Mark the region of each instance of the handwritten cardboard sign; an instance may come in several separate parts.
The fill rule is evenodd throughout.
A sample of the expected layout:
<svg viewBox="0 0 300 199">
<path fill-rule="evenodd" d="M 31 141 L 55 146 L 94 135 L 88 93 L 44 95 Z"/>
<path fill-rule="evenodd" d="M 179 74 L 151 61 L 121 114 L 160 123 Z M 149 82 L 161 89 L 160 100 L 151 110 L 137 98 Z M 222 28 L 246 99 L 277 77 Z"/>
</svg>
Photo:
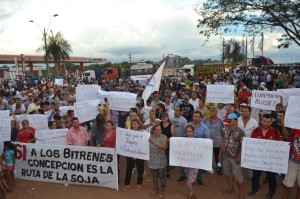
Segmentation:
<svg viewBox="0 0 300 199">
<path fill-rule="evenodd" d="M 59 86 L 63 86 L 64 84 L 64 79 L 55 79 L 55 83 L 54 84 Z"/>
<path fill-rule="evenodd" d="M 300 97 L 298 96 L 291 96 L 289 99 L 288 104 L 287 111 L 286 109 L 285 117 L 284 126 L 297 129 L 300 129 Z"/>
<path fill-rule="evenodd" d="M 66 141 L 66 136 L 68 129 L 66 128 L 64 129 L 53 129 L 43 130 L 39 130 L 35 132 L 36 144 L 48 144 L 61 145 L 65 145 Z"/>
<path fill-rule="evenodd" d="M 81 185 L 105 187 L 116 189 L 118 189 L 118 180 L 117 157 L 116 153 L 114 149 L 106 148 L 104 147 L 100 149 L 96 147 L 79 146 L 35 144 L 15 143 L 17 152 L 16 163 L 16 178 L 19 179 L 45 182 L 74 184 Z"/>
<path fill-rule="evenodd" d="M 98 91 L 102 88 L 98 85 L 92 84 L 94 85 L 83 85 L 76 87 L 76 102 L 80 102 L 88 100 L 94 100 L 99 99 L 98 92 Z"/>
<path fill-rule="evenodd" d="M 137 94 L 132 93 L 120 92 L 110 92 L 109 101 L 109 106 L 111 110 L 124 111 L 130 111 L 130 108 L 132 108 L 136 107 L 136 100 Z"/>
<path fill-rule="evenodd" d="M 117 134 L 116 139 L 116 150 L 118 154 L 129 157 L 138 158 L 140 159 L 149 160 L 149 142 L 150 134 L 146 131 L 136 131 L 128 129 L 120 128 L 118 126 L 116 133 Z"/>
<path fill-rule="evenodd" d="M 8 110 L 1 110 L 0 113 L 0 141 L 10 141 L 11 139 L 11 134 L 10 111 Z"/>
<path fill-rule="evenodd" d="M 48 129 L 48 119 L 47 115 L 35 114 L 31 114 L 27 115 L 16 115 L 17 118 L 20 122 L 21 127 L 22 126 L 22 122 L 25 118 L 26 119 L 29 121 L 29 126 L 35 129 L 36 130 L 44 130 Z"/>
<path fill-rule="evenodd" d="M 251 107 L 259 108 L 263 110 L 271 110 L 275 111 L 276 104 L 277 104 L 281 102 L 281 99 L 279 93 L 275 91 L 266 91 L 254 90 L 252 91 L 251 100 Z"/>
<path fill-rule="evenodd" d="M 283 104 L 285 107 L 288 103 L 290 97 L 293 96 L 300 96 L 300 88 L 293 88 L 289 89 L 284 89 L 278 90 L 278 92 L 282 97 Z"/>
<path fill-rule="evenodd" d="M 212 140 L 208 139 L 196 138 L 176 137 L 172 137 L 170 140 L 170 165 L 177 166 L 192 168 L 196 168 L 205 170 L 210 171 L 212 171 L 212 166 L 213 144 Z"/>
<path fill-rule="evenodd" d="M 241 165 L 242 167 L 256 170 L 267 171 L 286 174 L 288 169 L 289 153 L 290 147 L 288 142 L 268 140 L 263 139 L 249 138 L 244 137 L 242 144 Z"/>
<path fill-rule="evenodd" d="M 234 103 L 234 85 L 207 85 L 207 94 L 206 99 L 208 102 L 215 103 Z"/>
<path fill-rule="evenodd" d="M 98 110 L 98 104 L 99 100 L 88 100 L 86 101 L 78 102 L 74 103 L 74 114 L 79 120 L 79 122 L 84 122 L 92 120 L 94 120 L 99 113 Z"/>
</svg>

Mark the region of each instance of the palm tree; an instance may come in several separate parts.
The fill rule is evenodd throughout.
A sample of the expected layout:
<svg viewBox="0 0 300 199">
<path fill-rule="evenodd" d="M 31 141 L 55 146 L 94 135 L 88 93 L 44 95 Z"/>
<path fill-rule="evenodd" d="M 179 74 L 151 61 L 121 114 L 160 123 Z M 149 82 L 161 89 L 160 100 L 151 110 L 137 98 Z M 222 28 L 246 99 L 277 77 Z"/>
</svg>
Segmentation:
<svg viewBox="0 0 300 199">
<path fill-rule="evenodd" d="M 58 73 L 58 64 L 62 61 L 67 60 L 65 59 L 70 59 L 70 55 L 72 52 L 71 46 L 69 42 L 68 41 L 64 39 L 63 35 L 59 32 L 58 32 L 54 35 L 52 31 L 50 32 L 53 34 L 49 35 L 45 35 L 47 36 L 46 41 L 47 39 L 47 47 L 44 46 L 46 45 L 43 45 L 37 49 L 38 52 L 42 52 L 40 51 L 46 52 L 45 57 L 47 56 L 48 58 L 48 60 L 53 60 L 55 64 L 56 77 Z"/>
</svg>

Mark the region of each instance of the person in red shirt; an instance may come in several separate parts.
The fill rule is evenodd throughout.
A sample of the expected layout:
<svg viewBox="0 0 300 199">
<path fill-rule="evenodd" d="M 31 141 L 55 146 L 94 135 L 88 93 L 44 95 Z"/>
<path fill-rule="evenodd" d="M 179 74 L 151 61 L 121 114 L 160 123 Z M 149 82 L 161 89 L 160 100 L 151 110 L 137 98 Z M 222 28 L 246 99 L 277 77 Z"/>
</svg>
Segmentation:
<svg viewBox="0 0 300 199">
<path fill-rule="evenodd" d="M 17 136 L 17 140 L 16 140 L 17 142 L 28 143 L 35 143 L 35 129 L 29 126 L 29 121 L 25 119 L 25 120 L 22 121 L 22 127 L 19 131 Z"/>
<path fill-rule="evenodd" d="M 104 134 L 103 142 L 99 144 L 98 143 L 98 147 L 104 147 L 111 148 L 115 148 L 116 144 L 116 132 L 113 128 L 113 122 L 109 120 L 110 121 L 106 121 L 105 128 L 106 126 L 106 130 Z"/>
<path fill-rule="evenodd" d="M 292 129 L 291 132 L 290 136 L 291 150 L 291 156 L 288 167 L 288 171 L 283 181 L 283 183 L 285 186 L 285 194 L 284 199 L 288 199 L 289 197 L 290 191 L 291 189 L 294 185 L 296 180 L 298 180 L 298 186 L 297 197 L 295 198 L 300 198 L 300 178 L 299 174 L 300 166 L 300 129 Z"/>
<path fill-rule="evenodd" d="M 253 130 L 252 135 L 251 133 L 251 138 L 265 139 L 270 140 L 276 140 L 280 141 L 284 140 L 280 132 L 276 129 L 271 126 L 272 124 L 272 116 L 269 114 L 264 114 L 262 118 L 262 125 L 259 127 Z M 272 199 L 276 191 L 276 173 L 271 172 L 267 171 L 267 176 L 269 183 L 269 192 L 267 196 L 268 199 Z M 253 196 L 254 195 L 258 192 L 259 186 L 259 181 L 262 171 L 257 170 L 253 170 L 252 186 L 252 190 L 249 194 L 249 196 Z"/>
<path fill-rule="evenodd" d="M 250 92 L 248 92 L 247 88 L 245 85 L 242 87 L 242 91 L 240 93 L 239 91 L 238 98 L 238 105 L 242 104 L 243 103 L 247 104 L 249 96 L 251 96 Z"/>
</svg>

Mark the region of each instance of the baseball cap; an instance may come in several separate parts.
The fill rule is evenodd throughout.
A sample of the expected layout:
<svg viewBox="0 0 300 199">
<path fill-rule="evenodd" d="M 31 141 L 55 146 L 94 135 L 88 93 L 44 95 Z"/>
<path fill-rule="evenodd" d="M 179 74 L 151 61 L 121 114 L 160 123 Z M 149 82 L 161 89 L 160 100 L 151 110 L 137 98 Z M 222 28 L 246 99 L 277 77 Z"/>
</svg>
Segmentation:
<svg viewBox="0 0 300 199">
<path fill-rule="evenodd" d="M 232 113 L 228 115 L 228 119 L 232 119 L 230 120 L 234 119 L 238 119 L 237 115 L 234 113 Z"/>
</svg>

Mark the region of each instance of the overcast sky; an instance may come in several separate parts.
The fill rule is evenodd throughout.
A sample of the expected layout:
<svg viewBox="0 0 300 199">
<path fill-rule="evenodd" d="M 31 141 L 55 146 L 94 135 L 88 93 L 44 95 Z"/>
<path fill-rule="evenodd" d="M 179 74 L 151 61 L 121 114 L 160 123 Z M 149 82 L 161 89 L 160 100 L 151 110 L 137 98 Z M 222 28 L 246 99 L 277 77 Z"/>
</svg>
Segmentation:
<svg viewBox="0 0 300 199">
<path fill-rule="evenodd" d="M 199 1 L 191 0 L 83 0 L 0 0 L 0 54 L 18 54 L 33 55 L 37 54 L 36 50 L 42 43 L 42 34 L 36 23 L 29 23 L 30 19 L 38 23 L 41 29 L 45 28 L 47 29 L 49 21 L 54 14 L 59 14 L 59 16 L 52 19 L 48 32 L 51 30 L 55 33 L 58 31 L 62 32 L 63 36 L 72 45 L 73 53 L 71 56 L 78 56 L 102 58 L 106 58 L 113 62 L 129 61 L 128 54 L 130 51 L 133 57 L 131 61 L 136 62 L 143 59 L 146 60 L 159 61 L 163 55 L 172 54 L 188 57 L 193 60 L 210 58 L 215 59 L 220 59 L 222 41 L 219 37 L 213 38 L 203 47 L 204 37 L 198 34 L 197 23 L 197 15 L 193 9 L 194 5 Z M 300 57 L 299 48 L 295 45 L 287 49 L 276 49 L 277 43 L 276 37 L 281 33 L 265 34 L 265 38 L 264 55 L 271 58 L 275 63 L 300 62 Z M 233 35 L 226 35 L 225 39 L 235 38 L 237 41 L 243 39 L 240 32 Z M 261 54 L 257 48 L 260 38 L 256 36 L 255 53 L 257 55 Z"/>
</svg>

